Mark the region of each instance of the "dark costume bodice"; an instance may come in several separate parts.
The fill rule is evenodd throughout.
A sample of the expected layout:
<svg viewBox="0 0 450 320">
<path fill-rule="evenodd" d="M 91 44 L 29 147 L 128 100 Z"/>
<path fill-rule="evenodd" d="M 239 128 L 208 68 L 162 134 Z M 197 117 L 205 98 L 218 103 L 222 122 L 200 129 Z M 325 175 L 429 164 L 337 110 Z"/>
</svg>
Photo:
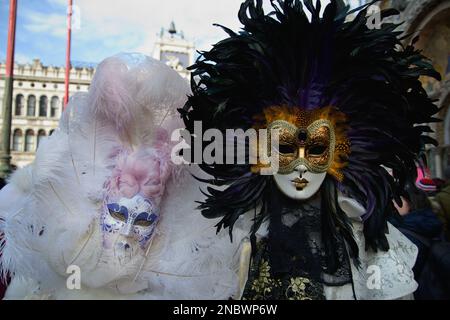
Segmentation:
<svg viewBox="0 0 450 320">
<path fill-rule="evenodd" d="M 346 248 L 343 239 L 338 240 L 337 265 L 330 263 L 322 244 L 321 219 L 320 209 L 310 205 L 299 205 L 296 201 L 286 204 L 279 212 L 271 217 L 268 236 L 257 243 L 251 264 L 247 283 L 242 298 L 252 300 L 268 299 L 309 300 L 318 300 L 325 299 L 323 285 L 340 286 L 351 282 L 351 271 Z"/>
</svg>

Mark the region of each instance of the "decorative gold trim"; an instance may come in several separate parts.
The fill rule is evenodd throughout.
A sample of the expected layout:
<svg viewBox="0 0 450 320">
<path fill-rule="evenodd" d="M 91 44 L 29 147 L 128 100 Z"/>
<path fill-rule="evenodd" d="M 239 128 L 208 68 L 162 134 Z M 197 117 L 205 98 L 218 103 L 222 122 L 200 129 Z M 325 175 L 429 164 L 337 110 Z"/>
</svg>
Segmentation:
<svg viewBox="0 0 450 320">
<path fill-rule="evenodd" d="M 267 154 L 270 155 L 271 148 L 270 129 L 282 128 L 296 137 L 301 130 L 306 130 L 310 135 L 316 131 L 323 127 L 329 128 L 330 138 L 326 164 L 321 164 L 324 158 L 315 161 L 311 161 L 302 157 L 291 161 L 286 165 L 280 166 L 279 174 L 286 174 L 292 172 L 298 165 L 305 165 L 311 172 L 318 173 L 326 172 L 339 181 L 343 181 L 344 177 L 342 170 L 348 163 L 348 158 L 351 152 L 351 144 L 347 137 L 348 126 L 345 115 L 336 108 L 331 106 L 312 110 L 305 110 L 299 107 L 275 106 L 265 108 L 262 115 L 258 115 L 254 117 L 256 123 L 254 129 L 265 129 L 269 130 L 268 134 L 267 149 Z M 252 172 L 257 173 L 263 167 L 267 167 L 260 164 L 252 166 Z M 280 141 L 284 138 L 281 136 Z"/>
</svg>

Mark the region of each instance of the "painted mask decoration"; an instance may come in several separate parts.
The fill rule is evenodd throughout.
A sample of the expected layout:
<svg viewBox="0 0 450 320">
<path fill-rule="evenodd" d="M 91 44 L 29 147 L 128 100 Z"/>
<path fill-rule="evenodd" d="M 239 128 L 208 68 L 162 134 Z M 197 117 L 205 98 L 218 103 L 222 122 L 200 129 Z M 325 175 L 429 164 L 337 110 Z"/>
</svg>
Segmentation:
<svg viewBox="0 0 450 320">
<path fill-rule="evenodd" d="M 343 176 L 340 170 L 345 166 L 350 150 L 350 146 L 345 134 L 346 128 L 344 115 L 335 109 L 330 107 L 306 111 L 300 108 L 280 107 L 269 107 L 264 112 L 262 127 L 267 128 L 269 137 L 267 149 L 269 155 L 276 153 L 279 162 L 278 171 L 274 173 L 274 180 L 281 191 L 290 198 L 298 200 L 307 200 L 317 193 L 327 174 L 334 176 L 338 180 L 342 180 Z M 279 139 L 278 146 L 273 149 L 270 140 L 272 130 L 277 130 Z"/>
<path fill-rule="evenodd" d="M 140 249 L 145 250 L 154 233 L 159 216 L 158 210 L 154 203 L 149 199 L 145 199 L 142 195 L 137 195 L 132 198 L 121 198 L 117 201 L 109 201 L 105 203 L 104 212 L 102 216 L 102 230 L 104 233 L 104 245 L 106 248 L 113 249 L 120 262 L 128 262 Z"/>
<path fill-rule="evenodd" d="M 112 177 L 109 181 L 107 187 L 108 192 L 105 198 L 101 215 L 101 228 L 103 235 L 103 247 L 108 253 L 107 257 L 114 257 L 115 262 L 125 266 L 136 257 L 145 255 L 155 234 L 157 224 L 160 218 L 159 206 L 164 190 L 165 184 L 170 172 L 167 159 L 161 157 L 161 153 L 154 149 L 143 153 L 124 154 L 120 156 Z"/>
</svg>

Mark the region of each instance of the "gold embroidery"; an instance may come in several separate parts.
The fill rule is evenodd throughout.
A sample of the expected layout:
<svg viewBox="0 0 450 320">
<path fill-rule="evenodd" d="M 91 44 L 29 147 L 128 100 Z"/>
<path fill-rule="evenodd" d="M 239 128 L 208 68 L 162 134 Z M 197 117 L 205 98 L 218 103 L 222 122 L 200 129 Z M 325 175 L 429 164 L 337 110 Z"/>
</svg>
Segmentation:
<svg viewBox="0 0 450 320">
<path fill-rule="evenodd" d="M 262 259 L 261 261 L 258 278 L 253 281 L 251 289 L 256 295 L 252 298 L 256 300 L 261 300 L 265 299 L 267 295 L 271 293 L 273 286 L 281 286 L 281 281 L 272 279 L 270 273 L 270 267 L 268 261 Z"/>
<path fill-rule="evenodd" d="M 306 278 L 301 277 L 297 277 L 295 278 L 291 278 L 290 280 L 290 284 L 287 289 L 285 295 L 287 299 L 292 300 L 313 300 L 307 295 L 306 291 L 307 285 L 311 284 L 310 283 L 310 280 Z"/>
</svg>

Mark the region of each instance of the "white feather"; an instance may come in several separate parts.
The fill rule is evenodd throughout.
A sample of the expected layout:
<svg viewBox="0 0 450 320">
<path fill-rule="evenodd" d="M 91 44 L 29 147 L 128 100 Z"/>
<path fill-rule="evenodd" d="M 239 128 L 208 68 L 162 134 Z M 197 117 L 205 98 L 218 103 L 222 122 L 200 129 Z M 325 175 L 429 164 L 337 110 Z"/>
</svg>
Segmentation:
<svg viewBox="0 0 450 320">
<path fill-rule="evenodd" d="M 40 143 L 33 165 L 16 173 L 12 178 L 9 185 L 0 192 L 0 227 L 6 238 L 0 245 L 2 270 L 13 272 L 17 278 L 28 279 L 40 284 L 41 292 L 51 292 L 60 297 L 67 296 L 63 285 L 66 267 L 74 261 L 84 267 L 84 285 L 92 283 L 91 294 L 96 279 L 90 279 L 89 270 L 94 270 L 102 244 L 99 234 L 99 209 L 103 198 L 105 182 L 111 174 L 117 154 L 124 149 L 146 148 L 154 142 L 153 133 L 162 121 L 166 129 L 179 126 L 179 122 L 170 120 L 184 103 L 188 92 L 187 83 L 172 70 L 162 63 L 149 58 L 139 58 L 134 55 L 122 55 L 105 60 L 98 69 L 89 93 L 74 95 L 61 119 L 59 129 Z M 246 232 L 236 231 L 235 242 L 231 243 L 227 231 L 217 235 L 214 226 L 217 222 L 203 218 L 196 208 L 196 201 L 202 200 L 203 196 L 199 191 L 200 183 L 192 178 L 186 168 L 176 167 L 167 186 L 161 209 L 162 218 L 158 226 L 158 230 L 144 264 L 134 270 L 139 287 L 148 289 L 133 296 L 143 298 L 226 299 L 238 292 L 237 267 L 238 263 L 240 240 L 247 236 Z M 6 198 L 15 196 L 17 206 L 8 206 Z M 119 269 L 118 277 L 131 271 Z"/>
</svg>

